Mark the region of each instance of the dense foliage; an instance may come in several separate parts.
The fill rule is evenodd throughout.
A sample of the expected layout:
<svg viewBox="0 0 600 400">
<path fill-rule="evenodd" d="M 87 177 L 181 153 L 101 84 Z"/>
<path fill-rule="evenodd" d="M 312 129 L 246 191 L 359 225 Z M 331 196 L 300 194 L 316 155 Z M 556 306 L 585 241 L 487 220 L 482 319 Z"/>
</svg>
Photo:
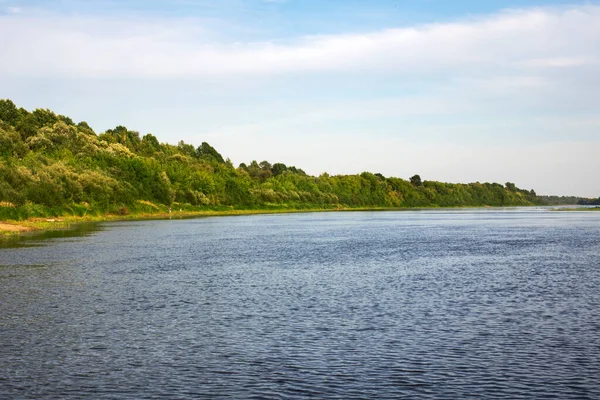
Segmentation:
<svg viewBox="0 0 600 400">
<path fill-rule="evenodd" d="M 570 196 L 538 196 L 538 201 L 540 205 L 545 205 L 549 206 L 558 205 L 568 205 L 587 204 L 588 201 L 591 201 L 591 199 L 585 199 L 580 197 Z"/>
<path fill-rule="evenodd" d="M 356 175 L 331 175 L 309 176 L 301 169 L 281 163 L 253 162 L 236 167 L 206 142 L 195 147 L 182 141 L 176 145 L 161 143 L 151 134 L 142 135 L 121 125 L 97 135 L 86 122 L 76 123 L 69 118 L 46 109 L 37 109 L 32 112 L 16 107 L 11 100 L 0 100 L 0 219 L 20 219 L 38 215 L 101 213 L 155 212 L 162 206 L 185 210 L 231 208 L 284 208 L 297 209 L 359 207 L 430 207 L 531 205 L 539 202 L 535 192 L 518 189 L 514 184 L 481 183 L 453 184 L 422 180 L 417 174 L 408 180 L 366 172 Z"/>
<path fill-rule="evenodd" d="M 600 205 L 600 197 L 596 199 L 579 199 L 578 203 L 576 204 L 583 205 Z"/>
</svg>

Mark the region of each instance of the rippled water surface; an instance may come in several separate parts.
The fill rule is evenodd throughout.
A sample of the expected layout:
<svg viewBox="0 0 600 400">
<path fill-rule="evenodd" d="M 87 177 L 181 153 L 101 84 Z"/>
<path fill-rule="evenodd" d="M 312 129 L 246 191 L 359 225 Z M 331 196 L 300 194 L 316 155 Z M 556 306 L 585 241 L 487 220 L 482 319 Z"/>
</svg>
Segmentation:
<svg viewBox="0 0 600 400">
<path fill-rule="evenodd" d="M 0 398 L 374 398 L 600 398 L 600 212 L 553 212 L 540 209 L 324 213 L 109 223 L 86 228 L 76 236 L 25 240 L 0 250 Z"/>
</svg>

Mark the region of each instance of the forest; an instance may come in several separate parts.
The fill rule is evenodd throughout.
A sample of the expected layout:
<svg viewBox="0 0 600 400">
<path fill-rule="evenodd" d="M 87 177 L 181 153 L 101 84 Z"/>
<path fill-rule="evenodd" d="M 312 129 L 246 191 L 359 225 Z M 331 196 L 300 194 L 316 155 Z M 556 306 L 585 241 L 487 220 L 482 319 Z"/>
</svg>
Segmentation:
<svg viewBox="0 0 600 400">
<path fill-rule="evenodd" d="M 421 179 L 418 174 L 406 179 L 368 172 L 352 175 L 308 175 L 300 168 L 279 162 L 253 161 L 235 166 L 208 143 L 203 142 L 197 146 L 181 141 L 176 144 L 161 143 L 153 134 L 141 134 L 122 125 L 97 134 L 85 121 L 76 123 L 70 118 L 46 109 L 27 110 L 18 107 L 10 100 L 0 100 L 0 220 L 19 220 L 41 216 L 122 214 L 159 212 L 168 209 L 187 211 L 240 209 L 245 210 L 299 210 L 322 209 L 440 207 L 536 205 L 543 202 L 533 190 L 521 190 L 512 183 L 445 183 Z"/>
</svg>

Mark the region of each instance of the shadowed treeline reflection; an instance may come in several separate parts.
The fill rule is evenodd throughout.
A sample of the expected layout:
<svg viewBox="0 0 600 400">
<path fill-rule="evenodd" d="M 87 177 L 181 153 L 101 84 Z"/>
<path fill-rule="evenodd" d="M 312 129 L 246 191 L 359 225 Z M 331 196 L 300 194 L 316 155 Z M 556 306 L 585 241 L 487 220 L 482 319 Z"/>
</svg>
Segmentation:
<svg viewBox="0 0 600 400">
<path fill-rule="evenodd" d="M 50 239 L 71 238 L 75 238 L 90 235 L 101 230 L 101 225 L 97 223 L 79 223 L 72 225 L 69 229 L 65 229 L 50 231 L 35 231 L 13 236 L 0 236 L 0 249 L 5 248 L 14 248 L 47 245 L 46 240 Z"/>
</svg>

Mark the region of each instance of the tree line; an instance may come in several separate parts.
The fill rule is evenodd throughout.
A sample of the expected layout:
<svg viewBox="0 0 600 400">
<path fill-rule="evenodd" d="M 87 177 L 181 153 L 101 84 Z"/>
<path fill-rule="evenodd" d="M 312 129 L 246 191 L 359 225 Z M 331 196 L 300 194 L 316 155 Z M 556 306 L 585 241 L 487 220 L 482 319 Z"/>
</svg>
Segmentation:
<svg viewBox="0 0 600 400">
<path fill-rule="evenodd" d="M 478 183 L 458 184 L 424 180 L 418 175 L 405 179 L 367 172 L 351 175 L 308 175 L 302 169 L 279 162 L 253 161 L 236 166 L 205 141 L 198 146 L 181 141 L 176 144 L 162 143 L 150 133 L 144 135 L 120 125 L 98 134 L 85 122 L 76 123 L 70 118 L 45 109 L 30 111 L 18 107 L 10 100 L 0 100 L 0 218 L 20 219 L 38 215 L 50 215 L 119 212 L 153 212 L 160 206 L 191 210 L 230 208 L 249 209 L 324 209 L 375 207 L 437 207 L 534 205 L 542 203 L 534 191 L 519 189 L 512 183 Z"/>
</svg>

